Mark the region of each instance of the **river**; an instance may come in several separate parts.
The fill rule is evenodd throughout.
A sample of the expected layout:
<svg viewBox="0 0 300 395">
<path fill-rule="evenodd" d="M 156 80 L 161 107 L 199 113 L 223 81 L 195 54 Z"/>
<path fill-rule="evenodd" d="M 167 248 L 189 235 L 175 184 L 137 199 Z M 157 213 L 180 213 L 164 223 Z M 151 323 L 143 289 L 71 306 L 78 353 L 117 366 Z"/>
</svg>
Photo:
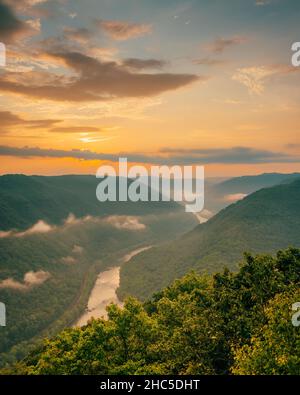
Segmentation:
<svg viewBox="0 0 300 395">
<path fill-rule="evenodd" d="M 94 286 L 90 294 L 86 310 L 76 323 L 75 326 L 81 326 L 86 325 L 89 320 L 93 317 L 98 318 L 102 317 L 107 318 L 106 306 L 111 303 L 114 303 L 122 307 L 122 303 L 119 300 L 116 294 L 116 291 L 119 286 L 120 278 L 120 266 L 114 266 L 107 270 L 99 273 Z M 124 263 L 128 261 L 134 256 L 145 250 L 149 249 L 152 246 L 142 247 L 143 248 L 136 249 L 125 255 L 121 258 L 121 263 Z"/>
</svg>

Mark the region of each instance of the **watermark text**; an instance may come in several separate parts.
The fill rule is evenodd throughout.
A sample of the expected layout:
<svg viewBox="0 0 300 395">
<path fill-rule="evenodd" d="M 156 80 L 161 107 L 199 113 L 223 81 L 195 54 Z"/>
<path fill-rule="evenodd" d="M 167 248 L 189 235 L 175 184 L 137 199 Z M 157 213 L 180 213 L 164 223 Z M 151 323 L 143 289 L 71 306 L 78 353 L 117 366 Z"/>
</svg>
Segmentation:
<svg viewBox="0 0 300 395">
<path fill-rule="evenodd" d="M 136 202 L 140 201 L 145 202 L 171 201 L 172 200 L 185 203 L 185 211 L 196 213 L 202 211 L 204 206 L 204 166 L 150 166 L 150 171 L 144 166 L 128 166 L 127 158 L 119 158 L 118 176 L 114 167 L 108 165 L 99 167 L 97 171 L 96 177 L 103 179 L 98 185 L 96 192 L 97 199 L 101 202 L 112 201 L 112 202 L 119 201 L 123 202 L 128 201 Z"/>
</svg>

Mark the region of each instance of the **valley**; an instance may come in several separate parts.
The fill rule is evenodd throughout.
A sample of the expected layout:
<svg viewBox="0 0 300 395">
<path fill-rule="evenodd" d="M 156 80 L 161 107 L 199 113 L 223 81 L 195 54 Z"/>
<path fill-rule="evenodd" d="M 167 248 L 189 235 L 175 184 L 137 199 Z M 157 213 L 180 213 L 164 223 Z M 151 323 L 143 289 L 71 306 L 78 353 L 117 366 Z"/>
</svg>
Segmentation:
<svg viewBox="0 0 300 395">
<path fill-rule="evenodd" d="M 16 176 L 0 176 L 0 215 L 1 219 L 0 246 L 0 301 L 6 305 L 7 313 L 7 326 L 1 327 L 0 338 L 1 365 L 4 365 L 21 358 L 44 337 L 52 336 L 60 330 L 73 324 L 83 313 L 98 274 L 112 267 L 112 262 L 118 262 L 125 255 L 138 248 L 172 238 L 194 227 L 197 223 L 195 216 L 184 213 L 184 208 L 172 202 L 161 202 L 141 204 L 128 202 L 119 205 L 101 204 L 95 198 L 96 178 L 89 176 L 38 177 Z"/>
<path fill-rule="evenodd" d="M 43 177 L 7 176 L 0 177 L 0 216 L 2 220 L 0 232 L 0 299 L 6 306 L 7 326 L 1 328 L 0 337 L 1 366 L 9 365 L 22 358 L 41 343 L 42 339 L 52 337 L 67 327 L 85 326 L 91 318 L 107 317 L 106 307 L 111 303 L 122 306 L 126 296 L 132 295 L 146 301 L 155 293 L 192 270 L 201 273 L 214 274 L 227 266 L 234 271 L 238 270 L 238 263 L 245 251 L 268 253 L 290 246 L 300 246 L 299 204 L 300 185 L 296 175 L 265 175 L 247 179 L 241 178 L 216 182 L 207 181 L 208 201 L 216 211 L 218 206 L 222 210 L 217 213 L 205 211 L 198 216 L 186 213 L 183 206 L 172 202 L 117 202 L 99 203 L 95 197 L 96 180 L 90 176 Z M 230 193 L 245 197 L 230 204 L 224 197 Z M 49 193 L 54 201 L 49 204 Z"/>
<path fill-rule="evenodd" d="M 100 272 L 97 278 L 94 286 L 89 296 L 89 299 L 85 311 L 75 324 L 74 326 L 81 326 L 86 325 L 91 318 L 95 318 L 107 317 L 107 309 L 106 309 L 109 304 L 113 303 L 119 306 L 122 306 L 122 302 L 118 298 L 116 292 L 120 284 L 120 266 L 114 266 L 103 272 Z M 134 250 L 126 254 L 120 259 L 118 263 L 119 265 L 127 262 L 133 257 L 146 250 L 150 248 L 150 246 L 146 246 Z"/>
</svg>

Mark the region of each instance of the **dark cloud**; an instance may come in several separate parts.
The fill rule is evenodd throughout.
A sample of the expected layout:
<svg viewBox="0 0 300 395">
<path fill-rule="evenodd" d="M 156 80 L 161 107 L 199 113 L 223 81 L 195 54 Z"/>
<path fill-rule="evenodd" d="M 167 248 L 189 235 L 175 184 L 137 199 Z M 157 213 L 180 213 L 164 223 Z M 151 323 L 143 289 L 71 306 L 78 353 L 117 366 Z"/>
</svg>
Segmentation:
<svg viewBox="0 0 300 395">
<path fill-rule="evenodd" d="M 220 37 L 209 43 L 205 45 L 205 49 L 213 53 L 219 54 L 224 52 L 224 50 L 230 47 L 241 44 L 245 42 L 246 42 L 246 38 L 241 36 L 236 36 L 227 38 Z"/>
<path fill-rule="evenodd" d="M 62 61 L 71 69 L 77 73 L 77 76 L 68 78 L 59 76 L 54 78 L 48 83 L 35 85 L 27 83 L 17 82 L 9 79 L 9 74 L 0 78 L 0 91 L 4 91 L 13 93 L 20 94 L 42 99 L 47 99 L 59 101 L 92 101 L 107 100 L 115 98 L 128 97 L 144 97 L 157 95 L 167 91 L 174 90 L 194 82 L 207 80 L 207 77 L 200 77 L 190 74 L 159 73 L 155 74 L 139 73 L 134 73 L 116 62 L 104 62 L 78 52 L 60 52 L 56 53 L 47 54 L 58 60 Z"/>
<path fill-rule="evenodd" d="M 248 147 L 232 147 L 234 148 L 208 149 L 183 149 L 163 148 L 160 152 L 164 154 L 168 154 L 171 158 L 177 161 L 183 160 L 186 163 L 193 163 L 198 162 L 206 164 L 213 163 L 235 164 L 274 163 L 287 163 L 300 162 L 300 157 L 293 157 L 285 153 L 265 150 L 261 150 Z"/>
<path fill-rule="evenodd" d="M 1 127 L 2 128 L 8 128 L 16 126 L 23 126 L 27 128 L 45 128 L 50 127 L 61 121 L 59 120 L 46 119 L 30 120 L 26 120 L 21 117 L 18 115 L 8 111 L 0 111 Z"/>
<path fill-rule="evenodd" d="M 38 147 L 25 147 L 21 148 L 6 146 L 0 146 L 0 155 L 4 156 L 25 157 L 23 158 L 39 157 L 62 158 L 72 158 L 88 160 L 116 160 L 116 156 L 108 154 L 97 153 L 87 150 L 72 150 L 68 151 L 66 150 L 46 149 L 42 149 Z"/>
<path fill-rule="evenodd" d="M 161 69 L 165 67 L 168 63 L 168 62 L 162 60 L 154 59 L 146 59 L 128 58 L 123 61 L 122 64 L 128 68 L 134 70 L 155 69 Z"/>
<path fill-rule="evenodd" d="M 300 148 L 300 144 L 296 143 L 289 143 L 288 145 L 287 143 L 285 147 L 288 149 L 298 149 Z"/>
<path fill-rule="evenodd" d="M 207 57 L 205 57 L 203 58 L 193 60 L 193 63 L 197 65 L 212 66 L 222 65 L 226 62 L 223 60 Z"/>
<path fill-rule="evenodd" d="M 8 3 L 3 0 L 0 0 L 0 36 L 1 40 L 5 43 L 11 42 L 13 40 L 19 37 L 27 34 L 31 32 L 31 27 L 16 16 L 13 10 Z"/>
<path fill-rule="evenodd" d="M 39 17 L 46 18 L 58 16 L 63 14 L 62 6 L 69 0 L 3 0 L 3 2 L 10 6 L 14 11 L 14 12 L 19 13 L 23 15 L 34 17 Z"/>
<path fill-rule="evenodd" d="M 29 158 L 36 157 L 67 158 L 72 158 L 84 160 L 95 160 L 118 161 L 119 157 L 126 157 L 130 163 L 147 163 L 163 165 L 187 165 L 198 164 L 202 165 L 209 164 L 251 164 L 274 163 L 300 163 L 300 156 L 291 156 L 285 153 L 275 152 L 264 150 L 259 150 L 247 147 L 238 147 L 218 149 L 208 149 L 180 150 L 168 148 L 162 149 L 158 155 L 128 154 L 124 153 L 108 154 L 95 152 L 88 150 L 68 150 L 42 149 L 38 147 L 25 147 L 21 148 L 8 146 L 0 146 L 0 155 L 5 156 L 9 156 Z"/>
<path fill-rule="evenodd" d="M 108 35 L 115 40 L 121 41 L 130 39 L 131 38 L 135 38 L 150 33 L 152 29 L 151 25 L 147 24 L 142 24 L 116 20 L 107 20 L 95 19 L 95 23 L 97 27 L 103 30 Z"/>
</svg>

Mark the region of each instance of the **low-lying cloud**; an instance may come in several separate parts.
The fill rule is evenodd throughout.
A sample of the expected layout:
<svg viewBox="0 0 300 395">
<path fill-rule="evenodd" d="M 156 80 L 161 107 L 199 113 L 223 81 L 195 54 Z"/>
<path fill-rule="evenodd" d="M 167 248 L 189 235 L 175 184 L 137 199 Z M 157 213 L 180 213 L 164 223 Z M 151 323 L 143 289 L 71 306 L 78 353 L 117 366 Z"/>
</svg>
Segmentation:
<svg viewBox="0 0 300 395">
<path fill-rule="evenodd" d="M 42 220 L 40 220 L 30 228 L 24 232 L 18 233 L 17 236 L 21 237 L 23 236 L 40 233 L 47 233 L 53 230 L 55 228 Z"/>
<path fill-rule="evenodd" d="M 146 227 L 146 225 L 140 222 L 140 218 L 135 216 L 110 216 L 106 218 L 105 217 L 104 222 L 118 229 L 123 230 L 133 230 L 131 231 L 144 230 Z"/>
<path fill-rule="evenodd" d="M 72 253 L 77 254 L 82 254 L 84 250 L 84 249 L 83 247 L 78 245 L 74 245 L 73 250 L 72 248 Z"/>
<path fill-rule="evenodd" d="M 244 199 L 247 195 L 248 194 L 242 193 L 238 193 L 234 194 L 231 194 L 225 195 L 223 199 L 224 201 L 229 203 L 233 203 L 240 200 Z"/>
<path fill-rule="evenodd" d="M 67 218 L 63 221 L 63 225 L 59 226 L 50 225 L 44 221 L 40 220 L 35 224 L 31 227 L 24 231 L 18 231 L 14 229 L 6 231 L 0 231 L 0 238 L 6 238 L 13 237 L 20 238 L 33 235 L 40 234 L 44 234 L 55 231 L 58 231 L 68 227 L 68 226 L 81 225 L 85 223 L 90 223 L 108 225 L 115 228 L 119 229 L 136 230 L 140 230 L 145 229 L 146 226 L 140 222 L 140 217 L 134 216 L 117 216 L 119 215 L 104 217 L 99 217 L 88 215 L 81 217 L 76 217 L 74 214 L 70 213 Z M 72 251 L 73 254 L 82 254 L 84 250 L 82 246 L 74 245 Z"/>
<path fill-rule="evenodd" d="M 12 278 L 8 278 L 4 280 L 0 281 L 0 289 L 12 289 L 22 291 L 26 291 L 32 288 L 33 287 L 41 285 L 51 277 L 50 273 L 45 271 L 41 271 L 33 272 L 35 271 L 30 271 L 25 274 L 22 282 L 15 280 Z"/>
<path fill-rule="evenodd" d="M 62 263 L 67 264 L 67 265 L 74 264 L 76 263 L 76 259 L 74 257 L 70 256 L 66 256 L 66 257 L 61 258 Z"/>
<path fill-rule="evenodd" d="M 23 237 L 36 234 L 43 234 L 48 233 L 54 230 L 55 230 L 55 226 L 50 225 L 45 222 L 46 221 L 40 220 L 38 222 L 31 227 L 26 230 L 21 232 L 16 230 L 2 231 L 0 231 L 0 238 L 15 237 Z"/>
</svg>

